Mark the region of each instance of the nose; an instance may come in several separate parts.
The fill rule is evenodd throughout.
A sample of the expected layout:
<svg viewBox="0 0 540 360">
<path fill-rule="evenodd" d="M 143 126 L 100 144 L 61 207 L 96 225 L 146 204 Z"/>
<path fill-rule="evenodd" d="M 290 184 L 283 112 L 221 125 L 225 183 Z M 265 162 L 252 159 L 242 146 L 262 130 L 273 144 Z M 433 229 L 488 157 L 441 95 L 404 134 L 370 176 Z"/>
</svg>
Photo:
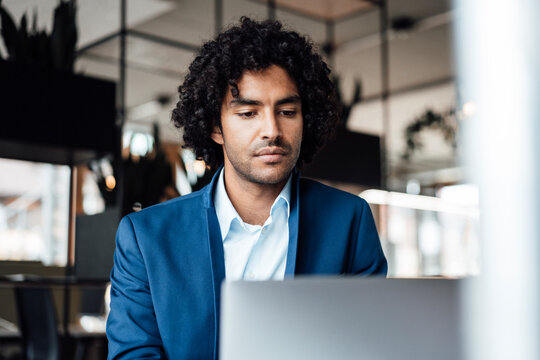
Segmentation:
<svg viewBox="0 0 540 360">
<path fill-rule="evenodd" d="M 282 135 L 281 134 L 277 116 L 274 111 L 266 111 L 264 116 L 262 120 L 261 129 L 261 137 L 266 140 L 274 140 Z"/>
</svg>

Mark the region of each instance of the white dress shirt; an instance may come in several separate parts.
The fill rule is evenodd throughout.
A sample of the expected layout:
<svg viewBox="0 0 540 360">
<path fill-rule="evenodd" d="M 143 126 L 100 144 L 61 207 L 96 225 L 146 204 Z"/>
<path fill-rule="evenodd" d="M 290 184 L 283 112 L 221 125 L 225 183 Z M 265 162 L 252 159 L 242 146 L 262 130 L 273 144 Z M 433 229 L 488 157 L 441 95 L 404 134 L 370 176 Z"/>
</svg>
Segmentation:
<svg viewBox="0 0 540 360">
<path fill-rule="evenodd" d="M 224 169 L 222 169 L 216 187 L 214 198 L 215 207 L 223 241 L 226 275 L 226 280 L 282 280 L 284 277 L 289 238 L 289 227 L 288 222 L 290 211 L 290 203 L 292 174 L 271 207 L 270 215 L 262 226 L 248 224 L 243 221 L 232 204 L 226 192 L 224 181 Z"/>
</svg>

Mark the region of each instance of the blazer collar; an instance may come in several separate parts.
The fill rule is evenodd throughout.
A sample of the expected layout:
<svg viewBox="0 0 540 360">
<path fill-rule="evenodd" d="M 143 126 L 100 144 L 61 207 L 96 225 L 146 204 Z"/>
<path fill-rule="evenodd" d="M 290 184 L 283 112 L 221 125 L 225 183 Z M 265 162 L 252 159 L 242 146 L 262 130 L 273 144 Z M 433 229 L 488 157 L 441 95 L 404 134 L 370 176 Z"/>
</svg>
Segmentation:
<svg viewBox="0 0 540 360">
<path fill-rule="evenodd" d="M 212 258 L 212 262 L 215 284 L 217 287 L 225 277 L 225 272 L 223 243 L 214 204 L 213 196 L 220 172 L 223 167 L 223 164 L 214 175 L 209 185 L 202 189 L 204 206 L 206 210 L 208 227 L 209 243 Z M 294 276 L 296 262 L 299 224 L 300 172 L 294 169 L 291 188 L 289 226 L 289 240 L 286 265 L 285 276 L 290 277 Z"/>
<path fill-rule="evenodd" d="M 213 197 L 215 189 L 219 176 L 220 173 L 223 167 L 223 165 L 222 164 L 213 176 L 211 182 L 201 190 L 203 193 L 203 197 L 204 207 L 206 208 L 210 208 L 215 209 Z"/>
<path fill-rule="evenodd" d="M 297 255 L 298 234 L 299 230 L 299 214 L 300 210 L 299 208 L 300 200 L 299 202 L 300 194 L 300 172 L 294 168 L 291 188 L 289 224 L 289 240 L 285 273 L 285 277 L 293 277 L 295 272 L 296 259 Z"/>
<path fill-rule="evenodd" d="M 207 224 L 208 242 L 207 242 L 210 255 L 210 261 L 212 276 L 212 280 L 214 303 L 214 359 L 217 359 L 219 348 L 219 327 L 220 311 L 221 285 L 225 277 L 224 253 L 219 224 L 214 206 L 213 195 L 219 173 L 218 170 L 208 185 L 200 190 L 203 194 L 204 214 Z"/>
</svg>

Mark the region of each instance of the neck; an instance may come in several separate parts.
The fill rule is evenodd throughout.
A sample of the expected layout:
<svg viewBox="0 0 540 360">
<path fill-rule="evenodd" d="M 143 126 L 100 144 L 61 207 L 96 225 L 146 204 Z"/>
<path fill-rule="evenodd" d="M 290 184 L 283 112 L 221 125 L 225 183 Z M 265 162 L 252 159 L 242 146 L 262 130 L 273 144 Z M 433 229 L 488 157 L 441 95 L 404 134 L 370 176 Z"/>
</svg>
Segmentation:
<svg viewBox="0 0 540 360">
<path fill-rule="evenodd" d="M 260 184 L 251 182 L 239 176 L 233 171 L 227 171 L 225 169 L 224 177 L 225 189 L 230 200 L 235 209 L 244 222 L 253 225 L 263 225 L 267 218 L 269 217 L 271 208 L 276 198 L 280 193 L 287 182 L 288 178 L 277 184 Z"/>
</svg>

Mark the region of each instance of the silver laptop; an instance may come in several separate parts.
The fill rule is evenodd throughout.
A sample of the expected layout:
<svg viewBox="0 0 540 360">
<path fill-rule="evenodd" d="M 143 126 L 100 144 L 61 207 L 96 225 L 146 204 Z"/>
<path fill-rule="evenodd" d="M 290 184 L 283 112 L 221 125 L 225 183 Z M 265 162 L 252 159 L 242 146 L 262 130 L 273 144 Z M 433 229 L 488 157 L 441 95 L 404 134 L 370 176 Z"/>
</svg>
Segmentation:
<svg viewBox="0 0 540 360">
<path fill-rule="evenodd" d="M 224 282 L 222 289 L 221 325 L 220 334 L 220 360 L 306 359 L 365 359 L 376 360 L 415 359 L 459 360 L 463 358 L 463 346 L 461 338 L 460 303 L 460 280 L 356 278 L 342 277 L 338 278 L 297 278 L 293 280 L 260 282 Z"/>
</svg>

